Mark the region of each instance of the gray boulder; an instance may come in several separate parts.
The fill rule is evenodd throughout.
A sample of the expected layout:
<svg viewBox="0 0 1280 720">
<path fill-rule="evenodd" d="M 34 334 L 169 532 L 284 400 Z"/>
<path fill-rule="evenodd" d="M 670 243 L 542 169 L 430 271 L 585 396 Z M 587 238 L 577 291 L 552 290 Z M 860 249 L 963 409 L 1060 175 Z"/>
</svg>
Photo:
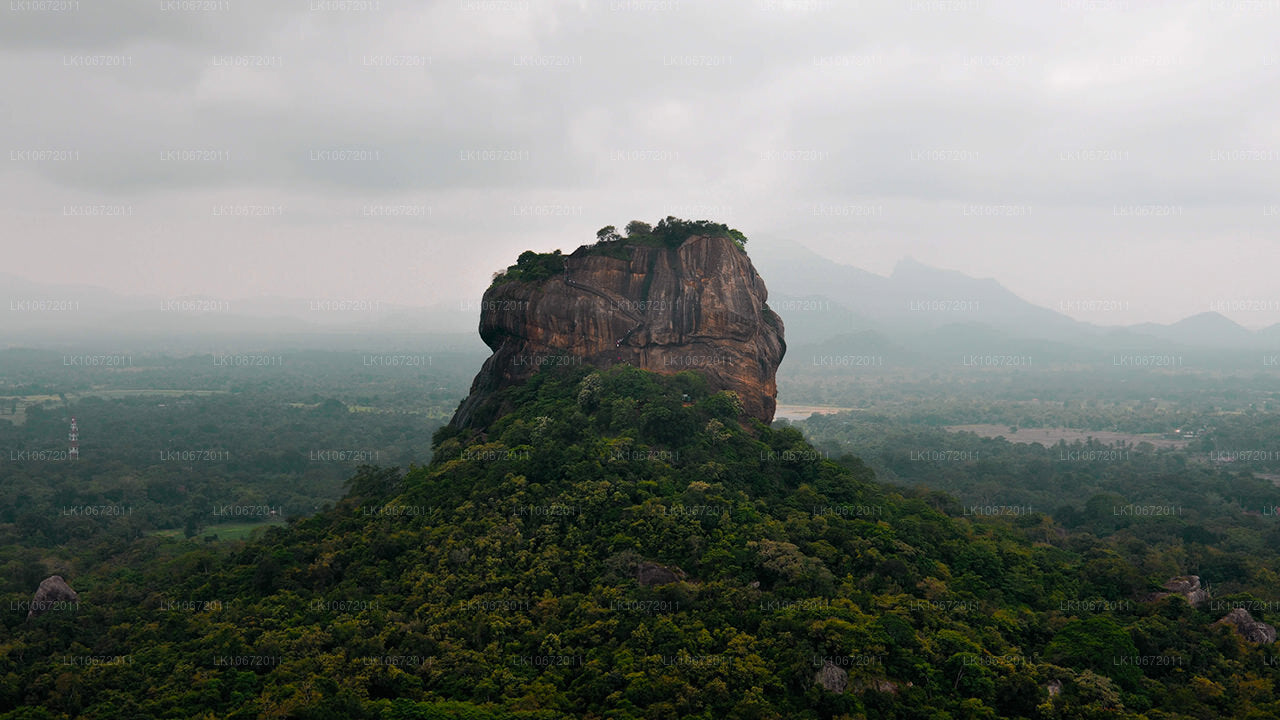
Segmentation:
<svg viewBox="0 0 1280 720">
<path fill-rule="evenodd" d="M 1276 628 L 1266 623 L 1255 620 L 1245 608 L 1235 608 L 1224 617 L 1216 624 L 1224 624 L 1233 626 L 1238 633 L 1249 642 L 1257 644 L 1270 644 L 1275 642 L 1277 637 Z"/>
<path fill-rule="evenodd" d="M 1158 592 L 1148 596 L 1147 601 L 1155 601 L 1171 595 L 1182 595 L 1192 607 L 1198 607 L 1210 598 L 1208 590 L 1203 588 L 1199 576 L 1189 575 L 1173 577 L 1163 585 L 1165 592 Z"/>
<path fill-rule="evenodd" d="M 64 608 L 67 604 L 78 602 L 78 595 L 65 581 L 60 575 L 54 575 L 41 582 L 30 604 L 28 619 L 37 617 L 51 610 Z"/>
<path fill-rule="evenodd" d="M 827 660 L 823 665 L 817 672 L 815 676 L 815 683 L 832 693 L 841 694 L 845 692 L 849 686 L 848 672 Z"/>
</svg>

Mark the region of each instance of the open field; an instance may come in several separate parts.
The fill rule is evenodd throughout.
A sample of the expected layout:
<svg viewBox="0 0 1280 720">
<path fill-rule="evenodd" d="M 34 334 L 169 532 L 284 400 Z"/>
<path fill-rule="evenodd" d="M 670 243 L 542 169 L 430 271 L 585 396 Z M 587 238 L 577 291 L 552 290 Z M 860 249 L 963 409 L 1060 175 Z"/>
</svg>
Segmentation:
<svg viewBox="0 0 1280 720">
<path fill-rule="evenodd" d="M 189 395 L 204 396 L 219 394 L 224 394 L 228 391 L 222 390 L 167 389 L 96 389 L 83 392 L 68 393 L 68 399 L 76 399 L 86 397 L 97 397 L 106 399 L 123 397 L 144 395 L 165 396 L 169 397 Z"/>
<path fill-rule="evenodd" d="M 61 402 L 60 398 L 56 395 L 40 394 L 42 395 L 21 395 L 0 397 L 0 409 L 4 412 L 0 416 L 0 420 L 6 420 L 17 426 L 24 425 L 26 420 L 26 408 L 33 405 L 39 405 L 50 402 Z M 14 412 L 9 414 L 10 404 L 14 400 L 18 401 L 12 407 Z"/>
<path fill-rule="evenodd" d="M 1062 440 L 1068 443 L 1083 442 L 1090 438 L 1108 445 L 1147 442 L 1158 448 L 1183 448 L 1190 442 L 1186 440 L 1168 439 L 1156 434 L 1139 434 L 1108 431 L 1083 430 L 1067 428 L 1020 428 L 1015 432 L 1010 432 L 1009 426 L 994 424 L 970 424 L 968 425 L 951 425 L 944 428 L 950 432 L 972 432 L 983 437 L 995 437 L 1002 436 L 1011 442 L 1024 443 L 1036 443 L 1049 447 Z"/>
<path fill-rule="evenodd" d="M 790 405 L 778 404 L 776 410 L 774 419 L 786 419 L 791 421 L 806 420 L 813 414 L 831 414 L 848 411 L 852 409 L 847 407 L 820 406 L 816 405 Z"/>
<path fill-rule="evenodd" d="M 145 389 L 95 389 L 87 391 L 66 393 L 68 403 L 87 397 L 111 399 L 135 396 L 153 396 L 170 397 L 190 395 L 205 396 L 226 393 L 224 390 Z M 0 396 L 0 407 L 4 412 L 0 414 L 0 420 L 7 420 L 18 426 L 23 425 L 26 419 L 26 407 L 63 402 L 59 395 L 38 394 L 36 395 L 18 395 Z M 13 400 L 17 401 L 14 414 L 8 414 L 8 403 Z"/>
<path fill-rule="evenodd" d="M 1275 486 L 1280 487 L 1280 474 L 1270 473 L 1255 473 L 1253 474 L 1260 479 L 1271 481 Z"/>
</svg>

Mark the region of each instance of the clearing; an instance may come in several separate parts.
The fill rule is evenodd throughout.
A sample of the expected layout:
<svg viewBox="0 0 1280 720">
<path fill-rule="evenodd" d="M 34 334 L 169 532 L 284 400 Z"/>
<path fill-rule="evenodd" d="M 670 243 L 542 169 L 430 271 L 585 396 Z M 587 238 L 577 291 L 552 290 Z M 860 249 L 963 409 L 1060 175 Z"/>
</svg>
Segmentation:
<svg viewBox="0 0 1280 720">
<path fill-rule="evenodd" d="M 1107 445 L 1149 443 L 1158 448 L 1173 448 L 1180 449 L 1189 444 L 1188 440 L 1172 439 L 1166 438 L 1159 434 L 1140 434 L 1109 431 L 1087 430 L 1064 428 L 1033 428 L 1021 427 L 1015 432 L 1011 432 L 1008 425 L 993 424 L 945 425 L 946 430 L 950 432 L 972 432 L 982 437 L 992 438 L 1002 436 L 1008 441 L 1027 444 L 1037 443 L 1049 448 L 1061 440 L 1068 443 L 1083 442 L 1090 438 Z"/>
</svg>

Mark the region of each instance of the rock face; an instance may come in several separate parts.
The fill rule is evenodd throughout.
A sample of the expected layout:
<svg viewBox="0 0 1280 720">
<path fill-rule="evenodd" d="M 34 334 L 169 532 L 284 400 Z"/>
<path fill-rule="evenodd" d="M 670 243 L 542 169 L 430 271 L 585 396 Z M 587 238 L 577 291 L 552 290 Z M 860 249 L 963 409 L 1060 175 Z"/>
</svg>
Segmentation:
<svg viewBox="0 0 1280 720">
<path fill-rule="evenodd" d="M 471 426 L 476 410 L 495 392 L 525 380 L 544 366 L 585 365 L 606 367 L 622 363 L 665 374 L 694 369 L 704 374 L 713 390 L 737 391 L 746 414 L 771 423 L 776 407 L 776 370 L 785 352 L 783 322 L 766 304 L 767 289 L 745 252 L 727 237 L 696 235 L 674 248 L 618 243 L 607 255 L 582 247 L 564 259 L 564 272 L 536 281 L 507 281 L 494 285 L 484 295 L 479 329 L 482 340 L 493 350 L 452 420 L 454 427 Z"/>
<path fill-rule="evenodd" d="M 1237 632 L 1249 642 L 1257 644 L 1270 644 L 1276 642 L 1277 634 L 1276 628 L 1264 622 L 1256 621 L 1246 609 L 1236 608 L 1231 611 L 1217 623 L 1233 625 Z"/>
<path fill-rule="evenodd" d="M 646 561 L 639 563 L 636 569 L 636 578 L 638 583 L 643 586 L 662 585 L 678 582 L 683 579 L 684 573 L 678 568 L 673 570 L 659 564 Z"/>
<path fill-rule="evenodd" d="M 60 607 L 67 603 L 72 603 L 78 601 L 78 595 L 65 581 L 61 576 L 54 575 L 41 582 L 31 602 L 28 615 L 28 619 L 40 616 L 46 612 Z"/>
<path fill-rule="evenodd" d="M 822 687 L 829 692 L 840 694 L 844 693 L 849 687 L 848 672 L 828 661 L 824 661 L 823 667 L 815 673 L 815 683 Z"/>
<path fill-rule="evenodd" d="M 1172 595 L 1182 595 L 1192 607 L 1196 607 L 1204 603 L 1210 596 L 1208 591 L 1201 586 L 1200 576 L 1179 576 L 1172 578 L 1163 585 L 1164 589 L 1168 592 L 1159 592 L 1148 596 L 1147 601 L 1153 601 Z"/>
</svg>

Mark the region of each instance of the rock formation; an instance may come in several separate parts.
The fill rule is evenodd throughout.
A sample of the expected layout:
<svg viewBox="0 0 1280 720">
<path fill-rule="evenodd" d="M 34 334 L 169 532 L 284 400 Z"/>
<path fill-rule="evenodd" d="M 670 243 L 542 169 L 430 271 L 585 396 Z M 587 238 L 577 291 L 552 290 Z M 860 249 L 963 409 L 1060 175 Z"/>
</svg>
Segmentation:
<svg viewBox="0 0 1280 720">
<path fill-rule="evenodd" d="M 672 569 L 659 564 L 645 561 L 638 564 L 636 571 L 636 578 L 638 583 L 643 586 L 662 585 L 678 582 L 684 579 L 685 573 L 678 568 Z"/>
<path fill-rule="evenodd" d="M 827 660 L 815 675 L 815 683 L 832 693 L 843 694 L 849 687 L 848 672 Z"/>
<path fill-rule="evenodd" d="M 766 305 L 767 289 L 745 252 L 729 237 L 693 234 L 677 247 L 662 247 L 618 241 L 605 248 L 584 246 L 563 259 L 563 271 L 552 271 L 535 280 L 499 278 L 484 295 L 479 329 L 482 340 L 493 350 L 473 382 L 470 394 L 460 405 L 451 423 L 458 428 L 471 425 L 479 408 L 495 392 L 521 382 L 545 366 L 582 365 L 605 367 L 622 363 L 665 374 L 694 369 L 704 374 L 713 390 L 732 390 L 738 393 L 745 413 L 769 423 L 773 419 L 776 403 L 776 370 L 785 352 L 782 320 Z"/>
<path fill-rule="evenodd" d="M 1200 576 L 1191 575 L 1189 576 L 1179 576 L 1172 578 L 1163 585 L 1164 589 L 1168 592 L 1158 592 L 1147 596 L 1146 601 L 1155 601 L 1170 595 L 1182 595 L 1192 607 L 1197 607 L 1210 598 L 1209 592 L 1201 586 Z"/>
<path fill-rule="evenodd" d="M 1247 610 L 1242 608 L 1235 608 L 1220 620 L 1217 624 L 1227 624 L 1233 626 L 1237 632 L 1249 642 L 1257 644 L 1270 644 L 1275 642 L 1277 637 L 1276 628 L 1271 625 L 1255 620 Z"/>
<path fill-rule="evenodd" d="M 78 601 L 78 595 L 65 581 L 60 575 L 54 575 L 42 581 L 32 599 L 27 618 L 31 619 L 51 610 L 57 609 Z"/>
</svg>

